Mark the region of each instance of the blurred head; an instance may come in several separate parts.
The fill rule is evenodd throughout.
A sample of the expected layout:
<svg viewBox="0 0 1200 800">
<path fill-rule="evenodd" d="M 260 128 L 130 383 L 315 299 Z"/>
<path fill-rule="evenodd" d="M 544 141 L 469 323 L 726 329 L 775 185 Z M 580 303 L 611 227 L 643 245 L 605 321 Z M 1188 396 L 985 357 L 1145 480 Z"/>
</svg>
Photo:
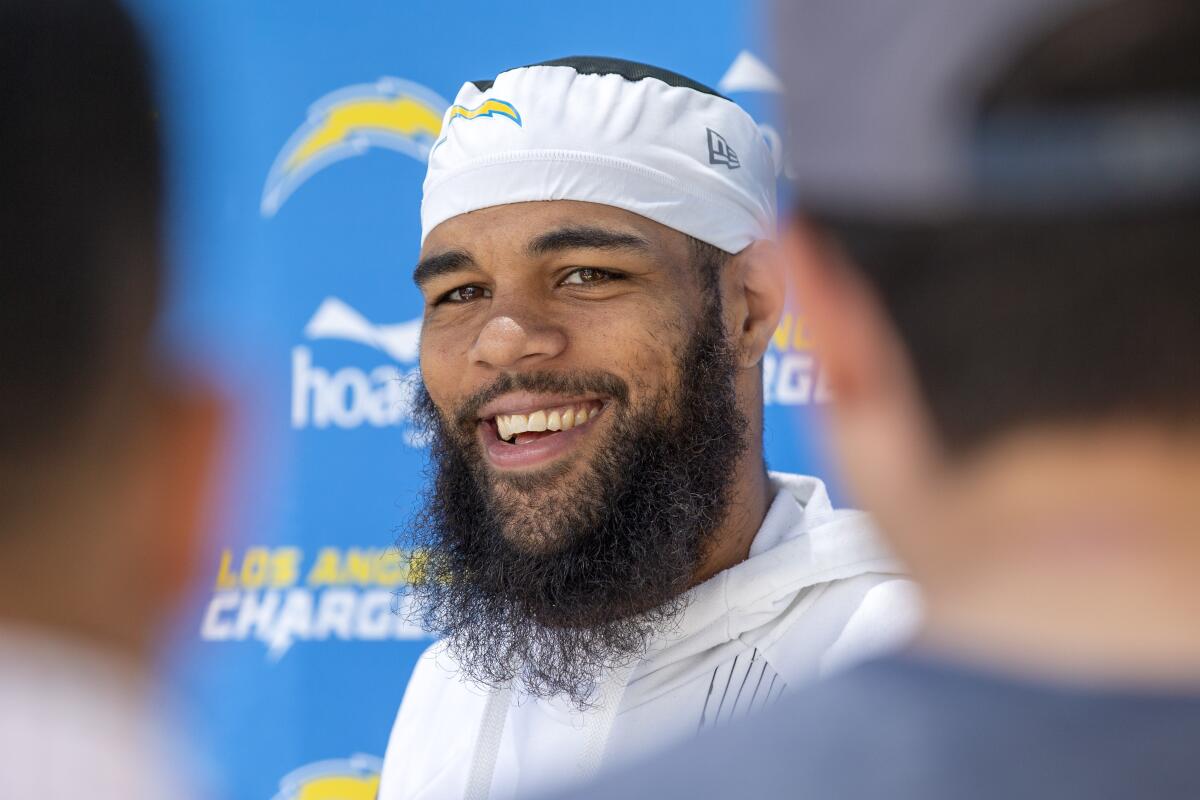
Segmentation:
<svg viewBox="0 0 1200 800">
<path fill-rule="evenodd" d="M 1139 430 L 1200 455 L 1196 434 L 1200 420 L 1200 276 L 1195 255 L 1200 244 L 1200 204 L 1193 193 L 1174 191 L 1158 199 L 1046 213 L 1045 207 L 994 209 L 890 223 L 877 215 L 811 213 L 790 232 L 785 245 L 837 399 L 832 415 L 837 448 L 857 500 L 876 514 L 919 579 L 934 583 L 983 555 L 983 544 L 944 523 L 969 493 L 982 465 L 1002 458 L 1015 445 L 1044 448 L 1078 437 L 1102 447 Z M 1096 3 L 1020 51 L 985 85 L 973 112 L 981 124 L 994 115 L 1153 109 L 1157 103 L 1200 102 L 1200 16 L 1193 5 L 1165 0 Z M 1064 484 L 1073 471 L 1069 461 L 1056 478 Z"/>
<path fill-rule="evenodd" d="M 447 637 L 463 670 L 477 680 L 496 685 L 520 675 L 527 691 L 585 698 L 599 672 L 641 654 L 648 639 L 683 606 L 678 596 L 692 584 L 726 517 L 748 458 L 762 471 L 760 444 L 762 409 L 760 361 L 780 313 L 783 295 L 764 242 L 743 245 L 736 254 L 618 205 L 574 199 L 491 204 L 440 220 L 426 235 L 415 277 L 426 303 L 421 342 L 421 413 L 432 436 L 435 469 L 425 512 L 415 525 L 414 543 L 425 550 L 424 575 L 417 585 L 430 627 Z M 647 201 L 633 186 L 627 206 Z M 532 109 L 515 100 L 531 128 Z"/>
<path fill-rule="evenodd" d="M 7 120 L 0 130 L 0 254 L 5 262 L 0 279 L 0 495 L 0 614 L 6 620 L 51 627 L 133 651 L 143 651 L 191 571 L 203 484 L 213 448 L 215 408 L 207 396 L 192 390 L 154 354 L 151 340 L 163 279 L 161 231 L 162 176 L 159 134 L 143 48 L 129 19 L 114 3 L 97 0 L 11 0 L 0 5 L 0 99 Z"/>
</svg>

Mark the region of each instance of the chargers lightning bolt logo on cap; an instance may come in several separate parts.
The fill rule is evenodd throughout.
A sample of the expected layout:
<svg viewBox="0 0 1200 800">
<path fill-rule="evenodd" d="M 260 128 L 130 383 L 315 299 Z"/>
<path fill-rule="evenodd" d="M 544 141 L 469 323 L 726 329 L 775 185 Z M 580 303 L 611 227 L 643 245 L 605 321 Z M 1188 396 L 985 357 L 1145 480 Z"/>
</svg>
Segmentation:
<svg viewBox="0 0 1200 800">
<path fill-rule="evenodd" d="M 307 121 L 289 139 L 277 157 L 267 178 L 261 201 L 261 213 L 267 217 L 273 216 L 293 192 L 310 177 L 336 161 L 363 154 L 371 147 L 381 147 L 397 151 L 423 162 L 427 160 L 432 144 L 440 133 L 443 112 L 450 103 L 419 84 L 397 78 L 383 78 L 374 83 L 350 86 L 324 96 L 310 107 Z"/>
<path fill-rule="evenodd" d="M 455 105 L 450 108 L 447 116 L 445 126 L 448 132 L 433 144 L 431 151 L 435 150 L 447 140 L 449 126 L 457 119 L 473 120 L 481 118 L 498 116 L 508 118 L 519 126 L 523 127 L 522 117 L 517 109 L 509 102 L 495 98 L 487 100 L 473 108 L 468 108 L 462 105 Z"/>
<path fill-rule="evenodd" d="M 509 102 L 498 99 L 489 99 L 478 106 L 470 109 L 460 105 L 456 105 L 451 108 L 446 123 L 447 127 L 456 119 L 461 118 L 469 120 L 481 117 L 501 116 L 509 118 L 518 125 L 522 127 L 522 118 L 517 109 Z"/>
</svg>

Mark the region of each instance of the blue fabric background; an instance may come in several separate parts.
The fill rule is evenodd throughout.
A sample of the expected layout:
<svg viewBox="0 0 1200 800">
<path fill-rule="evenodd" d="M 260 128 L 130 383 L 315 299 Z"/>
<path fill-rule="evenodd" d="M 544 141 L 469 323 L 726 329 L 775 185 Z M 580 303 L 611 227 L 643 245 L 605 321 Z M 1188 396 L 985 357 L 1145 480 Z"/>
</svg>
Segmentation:
<svg viewBox="0 0 1200 800">
<path fill-rule="evenodd" d="M 216 789 L 235 800 L 285 800 L 342 782 L 344 797 L 366 798 L 414 660 L 428 641 L 377 613 L 342 637 L 331 622 L 318 634 L 321 603 L 363 604 L 370 594 L 399 601 L 404 588 L 382 573 L 423 482 L 424 452 L 410 444 L 402 413 L 395 424 L 378 425 L 361 415 L 398 408 L 382 376 L 416 368 L 381 346 L 338 338 L 313 338 L 305 328 L 328 300 L 341 324 L 355 315 L 372 330 L 417 319 L 421 301 L 409 278 L 418 251 L 418 210 L 423 162 L 379 143 L 317 171 L 298 185 L 272 217 L 259 206 L 272 165 L 317 101 L 347 87 L 370 86 L 386 76 L 404 79 L 450 101 L 463 81 L 492 76 L 506 67 L 572 54 L 603 54 L 651 62 L 718 86 L 742 51 L 769 62 L 754 3 L 712 0 L 684 3 L 613 0 L 604 3 L 522 2 L 341 2 L 242 0 L 131 0 L 156 56 L 171 169 L 171 247 L 176 269 L 165 332 L 167 345 L 219 380 L 234 407 L 233 447 L 222 482 L 222 506 L 200 587 L 178 626 L 166 665 L 185 703 L 183 714 Z M 825 473 L 814 419 L 811 356 L 793 318 L 771 349 L 768 387 L 767 454 L 773 468 Z M 341 421 L 318 427 L 313 393 L 302 391 L 315 368 L 343 391 L 319 402 L 340 404 Z M 760 121 L 769 122 L 772 93 L 762 87 L 727 90 Z M 295 601 L 289 636 L 280 637 L 282 606 Z M 312 572 L 322 557 L 335 571 Z M 372 396 L 346 399 L 367 386 Z M 298 378 L 295 361 L 310 365 Z"/>
</svg>

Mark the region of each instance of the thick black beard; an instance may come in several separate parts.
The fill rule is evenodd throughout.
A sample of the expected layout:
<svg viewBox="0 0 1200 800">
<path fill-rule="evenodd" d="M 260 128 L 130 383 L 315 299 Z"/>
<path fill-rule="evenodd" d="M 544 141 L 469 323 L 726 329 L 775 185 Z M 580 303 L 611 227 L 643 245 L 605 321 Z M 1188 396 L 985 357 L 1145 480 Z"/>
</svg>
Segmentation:
<svg viewBox="0 0 1200 800">
<path fill-rule="evenodd" d="M 583 708 L 605 671 L 634 662 L 687 605 L 684 596 L 728 511 L 734 468 L 746 447 L 746 421 L 738 409 L 735 390 L 736 364 L 722 328 L 720 311 L 709 308 L 681 361 L 679 387 L 645 409 L 629 409 L 625 385 L 614 376 L 545 373 L 505 376 L 461 406 L 450 423 L 437 410 L 423 385 L 417 388 L 416 417 L 431 438 L 432 481 L 410 532 L 412 546 L 422 554 L 412 585 L 426 629 L 442 637 L 467 679 L 493 688 L 518 680 L 522 691 L 535 696 L 565 695 Z M 588 471 L 565 486 L 556 476 L 492 485 L 474 429 L 474 410 L 489 399 L 515 389 L 570 392 L 595 391 L 612 397 L 610 430 L 618 431 L 596 456 Z"/>
</svg>

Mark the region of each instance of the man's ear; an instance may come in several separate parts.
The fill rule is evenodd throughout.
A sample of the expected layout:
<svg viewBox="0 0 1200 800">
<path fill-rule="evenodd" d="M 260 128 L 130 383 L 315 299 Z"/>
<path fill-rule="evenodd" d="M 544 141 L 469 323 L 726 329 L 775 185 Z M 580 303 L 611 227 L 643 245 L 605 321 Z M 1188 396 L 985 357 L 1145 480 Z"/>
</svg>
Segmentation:
<svg viewBox="0 0 1200 800">
<path fill-rule="evenodd" d="M 851 408 L 881 388 L 880 383 L 894 366 L 888 359 L 889 328 L 884 311 L 872 290 L 847 262 L 839 245 L 808 222 L 796 221 L 787 228 L 781 241 L 781 248 L 791 281 L 793 307 L 800 309 L 813 338 L 827 384 L 843 410 Z"/>
<path fill-rule="evenodd" d="M 141 482 L 148 490 L 143 505 L 152 539 L 144 543 L 145 552 L 152 552 L 157 561 L 155 594 L 164 609 L 173 609 L 191 588 L 202 568 L 201 560 L 208 552 L 206 540 L 213 517 L 214 490 L 225 436 L 226 403 L 217 391 L 201 383 L 184 381 L 182 385 L 164 387 L 158 397 L 159 413 L 150 433 L 151 440 Z"/>
<path fill-rule="evenodd" d="M 775 243 L 759 239 L 732 257 L 728 272 L 734 282 L 731 287 L 733 303 L 729 304 L 728 313 L 732 315 L 731 320 L 741 368 L 755 367 L 761 360 L 780 321 L 786 297 L 786 278 L 778 247 Z"/>
</svg>

